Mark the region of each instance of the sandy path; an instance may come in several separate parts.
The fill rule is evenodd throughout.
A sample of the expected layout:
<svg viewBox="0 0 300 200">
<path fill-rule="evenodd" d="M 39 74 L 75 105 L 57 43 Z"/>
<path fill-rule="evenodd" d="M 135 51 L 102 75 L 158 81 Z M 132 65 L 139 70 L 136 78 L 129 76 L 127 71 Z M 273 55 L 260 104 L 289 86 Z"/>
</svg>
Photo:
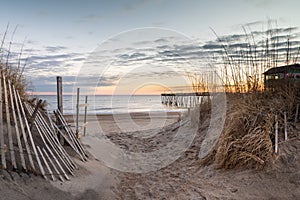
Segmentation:
<svg viewBox="0 0 300 200">
<path fill-rule="evenodd" d="M 200 165 L 198 158 L 198 153 L 200 148 L 202 135 L 205 134 L 205 127 L 200 127 L 199 132 L 190 148 L 182 154 L 180 158 L 173 163 L 159 170 L 147 173 L 140 174 L 115 172 L 121 181 L 118 187 L 118 195 L 123 199 L 198 199 L 292 199 L 300 199 L 300 136 L 296 137 L 280 144 L 280 152 L 274 165 L 269 166 L 262 170 L 255 170 L 239 169 L 223 171 L 214 169 L 210 166 L 205 167 Z M 146 144 L 151 150 L 151 143 L 160 142 L 165 139 L 164 136 L 154 138 L 154 140 L 143 145 L 137 146 L 136 144 L 132 146 L 128 146 L 129 149 L 136 148 L 144 149 Z M 113 138 L 121 144 L 126 141 L 125 139 L 119 140 L 118 135 Z M 121 137 L 126 138 L 125 134 Z M 168 135 L 168 131 L 164 132 Z"/>
<path fill-rule="evenodd" d="M 71 178 L 71 180 L 63 183 L 59 182 L 51 182 L 51 185 L 65 192 L 70 193 L 72 197 L 80 199 L 118 199 L 117 185 L 119 184 L 119 180 L 115 173 L 103 163 L 97 159 L 97 155 L 92 154 L 89 161 L 85 163 L 78 160 L 75 161 L 81 169 L 75 172 L 76 176 Z M 121 135 L 125 132 L 132 131 L 143 132 L 150 129 L 156 130 L 160 130 L 179 120 L 180 115 L 177 113 L 167 113 L 169 114 L 152 113 L 150 116 L 146 113 L 134 113 L 129 116 L 127 115 L 119 115 L 114 117 L 109 115 L 88 116 L 87 136 L 82 136 L 82 141 L 88 151 L 93 153 L 90 148 L 95 140 L 94 137 L 98 137 L 100 133 L 108 136 L 112 134 Z M 90 141 L 86 138 L 93 138 Z M 69 121 L 71 121 L 70 116 L 69 115 Z"/>
<path fill-rule="evenodd" d="M 79 197 L 88 197 L 98 199 L 198 199 L 300 199 L 300 153 L 299 149 L 300 143 L 300 138 L 295 138 L 280 145 L 280 153 L 274 165 L 260 171 L 254 170 L 227 170 L 229 171 L 216 170 L 209 166 L 205 167 L 201 166 L 197 157 L 203 136 L 204 135 L 208 124 L 204 123 L 189 149 L 183 153 L 176 161 L 158 170 L 145 173 L 130 173 L 122 172 L 108 168 L 98 162 L 94 161 L 84 166 L 87 170 L 70 183 L 65 184 L 61 189 L 65 191 L 71 192 Z M 138 129 L 129 126 L 127 132 L 120 130 L 110 116 L 100 116 L 101 129 L 105 130 L 105 135 L 114 143 L 124 149 L 134 152 L 144 151 L 149 152 L 163 147 L 174 137 L 176 124 L 171 124 L 176 122 L 175 118 L 169 117 L 165 126 L 159 128 L 147 129 L 143 128 L 150 122 L 147 116 L 144 115 L 140 116 L 135 116 L 135 123 L 139 123 L 143 125 Z M 89 136 L 93 136 L 97 135 L 99 124 L 95 121 L 91 121 L 90 127 Z M 122 123 L 130 125 L 130 120 L 124 116 Z M 152 119 L 159 121 L 160 117 Z"/>
</svg>

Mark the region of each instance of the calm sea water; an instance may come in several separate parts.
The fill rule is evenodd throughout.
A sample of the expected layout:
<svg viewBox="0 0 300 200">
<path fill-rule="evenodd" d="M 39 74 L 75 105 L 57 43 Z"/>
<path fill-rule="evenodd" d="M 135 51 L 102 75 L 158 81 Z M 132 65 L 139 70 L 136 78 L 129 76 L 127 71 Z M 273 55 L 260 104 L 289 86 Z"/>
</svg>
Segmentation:
<svg viewBox="0 0 300 200">
<path fill-rule="evenodd" d="M 117 113 L 140 112 L 164 112 L 169 111 L 167 112 L 178 111 L 185 111 L 180 109 L 166 107 L 161 104 L 161 99 L 160 95 L 137 95 L 133 96 L 121 95 L 116 95 L 112 96 L 108 95 L 99 95 L 95 96 L 88 96 L 88 114 L 108 114 Z M 75 114 L 76 96 L 70 95 L 63 95 L 63 106 L 64 114 Z M 47 109 L 51 111 L 57 109 L 57 97 L 54 95 L 40 95 L 38 97 L 44 100 L 48 103 Z M 80 103 L 84 103 L 85 96 L 80 96 Z M 81 108 L 81 113 L 84 113 L 84 108 Z"/>
</svg>

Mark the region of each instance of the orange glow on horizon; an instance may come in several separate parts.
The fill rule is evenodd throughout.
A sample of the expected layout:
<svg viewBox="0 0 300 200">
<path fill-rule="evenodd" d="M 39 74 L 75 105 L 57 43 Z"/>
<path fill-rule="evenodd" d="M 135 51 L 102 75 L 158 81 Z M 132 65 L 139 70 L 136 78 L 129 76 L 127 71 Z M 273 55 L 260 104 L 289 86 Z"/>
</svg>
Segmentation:
<svg viewBox="0 0 300 200">
<path fill-rule="evenodd" d="M 151 84 L 152 85 L 146 85 L 139 87 L 132 91 L 131 91 L 126 87 L 118 88 L 118 91 L 116 91 L 116 86 L 111 86 L 97 87 L 95 91 L 91 91 L 88 95 L 159 95 L 162 93 L 166 92 L 170 92 L 172 90 L 169 88 L 164 86 Z M 32 91 L 26 93 L 29 95 L 57 95 L 57 93 L 55 92 L 30 92 Z M 74 95 L 74 93 L 70 92 L 63 92 L 63 95 Z M 87 95 L 85 94 L 80 94 L 83 95 Z"/>
<path fill-rule="evenodd" d="M 171 89 L 160 85 L 156 85 L 153 84 L 149 85 L 145 85 L 134 90 L 135 91 L 130 91 L 129 88 L 126 87 L 118 88 L 118 90 L 116 90 L 116 86 L 112 86 L 100 87 L 97 88 L 95 94 L 98 95 L 160 95 L 161 93 L 171 91 Z"/>
<path fill-rule="evenodd" d="M 134 95 L 159 95 L 164 92 L 170 91 L 170 89 L 162 86 L 160 85 L 147 85 L 137 89 L 134 93 Z"/>
<path fill-rule="evenodd" d="M 37 92 L 27 91 L 26 93 L 29 95 L 57 95 L 57 93 L 55 92 Z M 73 95 L 73 93 L 71 92 L 63 92 L 63 95 Z"/>
</svg>

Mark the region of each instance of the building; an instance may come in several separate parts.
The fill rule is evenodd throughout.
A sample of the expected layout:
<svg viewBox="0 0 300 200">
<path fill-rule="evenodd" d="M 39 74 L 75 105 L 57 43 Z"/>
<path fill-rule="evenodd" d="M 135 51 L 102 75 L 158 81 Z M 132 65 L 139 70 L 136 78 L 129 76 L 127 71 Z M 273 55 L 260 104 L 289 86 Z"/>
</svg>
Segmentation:
<svg viewBox="0 0 300 200">
<path fill-rule="evenodd" d="M 291 64 L 293 65 L 288 65 L 284 66 L 271 68 L 262 74 L 264 74 L 264 86 L 265 90 L 275 91 L 275 90 L 286 87 L 292 87 L 296 89 L 300 89 L 300 64 Z"/>
</svg>

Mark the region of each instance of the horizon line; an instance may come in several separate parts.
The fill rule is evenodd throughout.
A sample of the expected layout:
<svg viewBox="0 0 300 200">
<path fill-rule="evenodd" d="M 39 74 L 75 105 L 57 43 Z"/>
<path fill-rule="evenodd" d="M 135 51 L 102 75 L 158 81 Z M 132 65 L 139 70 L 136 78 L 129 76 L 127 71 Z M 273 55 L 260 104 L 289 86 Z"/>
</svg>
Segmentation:
<svg viewBox="0 0 300 200">
<path fill-rule="evenodd" d="M 159 94 L 157 93 L 153 94 L 155 93 L 135 94 L 112 94 L 106 93 L 108 94 L 80 94 L 80 96 L 94 96 L 92 95 L 99 96 L 112 96 L 116 95 L 121 96 L 126 96 L 130 95 L 135 96 L 145 96 L 149 95 L 147 96 L 161 95 L 161 93 Z M 26 94 L 30 96 L 40 95 L 45 96 L 57 96 L 57 93 L 55 92 L 28 92 L 27 90 Z M 63 96 L 69 96 L 76 95 L 76 93 L 69 92 L 65 92 L 64 94 L 63 92 Z"/>
</svg>

